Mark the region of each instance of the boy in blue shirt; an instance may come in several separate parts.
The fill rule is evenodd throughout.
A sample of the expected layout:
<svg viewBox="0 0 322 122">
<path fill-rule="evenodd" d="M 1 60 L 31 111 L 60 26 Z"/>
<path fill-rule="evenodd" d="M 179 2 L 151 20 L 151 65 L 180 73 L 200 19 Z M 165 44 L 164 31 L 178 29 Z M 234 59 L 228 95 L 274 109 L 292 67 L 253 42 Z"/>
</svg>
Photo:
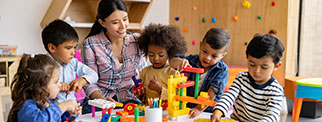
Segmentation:
<svg viewBox="0 0 322 122">
<path fill-rule="evenodd" d="M 61 84 L 60 92 L 57 96 L 59 103 L 71 99 L 76 100 L 75 93 L 80 91 L 84 84 L 88 84 L 97 83 L 98 77 L 97 73 L 93 70 L 87 66 L 80 62 L 75 58 L 75 52 L 78 42 L 78 36 L 76 31 L 67 23 L 61 20 L 55 20 L 43 29 L 42 34 L 42 38 L 45 49 L 48 51 L 48 55 L 54 59 L 59 66 L 60 77 L 59 80 Z M 77 74 L 80 78 L 75 79 Z"/>
<path fill-rule="evenodd" d="M 199 54 L 192 55 L 186 56 L 181 55 L 177 55 L 178 58 L 174 58 L 170 60 L 170 65 L 174 68 L 182 69 L 184 67 L 190 66 L 198 68 L 204 68 L 204 73 L 200 74 L 200 78 L 199 87 L 200 90 L 198 94 L 201 92 L 207 92 L 211 100 L 218 101 L 222 94 L 228 80 L 228 66 L 221 60 L 227 53 L 227 49 L 229 45 L 230 41 L 230 37 L 228 32 L 224 29 L 220 28 L 211 28 L 206 34 L 203 39 L 203 40 L 200 44 L 200 50 Z M 191 108 L 189 115 L 190 118 L 194 118 L 198 116 L 202 111 L 212 112 L 212 107 L 207 107 L 207 106 L 203 108 L 199 105 L 188 103 L 187 106 Z M 194 96 L 194 87 L 188 87 L 187 90 L 187 96 Z M 194 80 L 196 76 L 195 73 L 189 73 L 188 80 Z"/>
</svg>

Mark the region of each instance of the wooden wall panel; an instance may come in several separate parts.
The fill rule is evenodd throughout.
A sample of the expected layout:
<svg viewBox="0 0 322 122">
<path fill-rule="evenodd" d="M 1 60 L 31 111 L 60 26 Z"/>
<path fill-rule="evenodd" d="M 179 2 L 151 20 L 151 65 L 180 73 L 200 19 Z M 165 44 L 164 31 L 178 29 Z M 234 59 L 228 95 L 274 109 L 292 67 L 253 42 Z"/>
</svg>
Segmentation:
<svg viewBox="0 0 322 122">
<path fill-rule="evenodd" d="M 268 33 L 272 29 L 276 30 L 277 32 L 276 36 L 281 39 L 287 48 L 287 37 L 288 21 L 289 11 L 294 11 L 289 9 L 289 0 L 282 0 L 276 1 L 276 6 L 272 6 L 273 0 L 248 0 L 251 4 L 251 8 L 245 8 L 241 5 L 244 0 L 170 0 L 170 24 L 178 25 L 182 29 L 187 27 L 188 31 L 183 33 L 188 42 L 188 48 L 189 50 L 187 54 L 194 54 L 199 52 L 199 43 L 209 28 L 216 27 L 226 28 L 230 32 L 231 38 L 231 42 L 229 50 L 228 48 L 228 53 L 223 59 L 228 65 L 239 66 L 246 66 L 246 58 L 245 51 L 246 47 L 245 43 L 248 43 L 255 33 Z M 285 64 L 283 66 L 273 74 L 281 83 L 283 85 L 285 74 Z M 239 17 L 239 21 L 235 21 L 231 18 L 235 15 Z M 214 17 L 218 20 L 214 23 L 210 22 L 212 17 Z M 198 40 L 196 45 L 192 45 L 192 40 Z M 206 17 L 206 22 L 202 23 L 202 17 Z M 180 17 L 179 21 L 175 21 L 175 17 Z M 196 11 L 192 10 L 193 6 L 197 7 Z M 257 16 L 261 16 L 263 19 L 257 19 Z M 285 58 L 283 58 L 283 65 L 285 62 Z"/>
</svg>

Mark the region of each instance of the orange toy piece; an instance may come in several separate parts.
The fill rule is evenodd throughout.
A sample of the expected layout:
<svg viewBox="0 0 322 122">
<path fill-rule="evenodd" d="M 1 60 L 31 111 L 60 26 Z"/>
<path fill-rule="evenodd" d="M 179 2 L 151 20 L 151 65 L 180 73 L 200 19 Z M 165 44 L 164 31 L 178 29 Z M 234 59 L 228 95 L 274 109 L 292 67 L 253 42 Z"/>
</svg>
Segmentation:
<svg viewBox="0 0 322 122">
<path fill-rule="evenodd" d="M 134 122 L 134 117 L 123 117 L 123 115 L 120 119 L 120 122 Z M 139 122 L 145 122 L 145 118 L 143 117 L 139 117 Z M 167 122 L 169 121 L 164 118 L 162 118 L 162 122 Z"/>
<path fill-rule="evenodd" d="M 181 96 L 177 95 L 176 94 L 175 99 L 181 101 L 186 101 L 192 103 L 204 105 L 211 106 L 215 106 L 216 102 L 214 101 L 208 100 L 210 99 L 206 100 L 205 99 L 201 97 L 202 98 L 201 100 L 199 95 L 198 99 L 196 99 L 193 97 L 185 96 Z"/>
<path fill-rule="evenodd" d="M 126 117 L 122 116 L 120 119 L 120 122 L 134 122 L 134 117 Z M 139 122 L 145 122 L 145 118 L 143 117 L 139 117 Z"/>
<path fill-rule="evenodd" d="M 128 116 L 128 112 L 124 111 L 118 111 L 117 110 L 116 115 L 124 116 Z"/>
</svg>

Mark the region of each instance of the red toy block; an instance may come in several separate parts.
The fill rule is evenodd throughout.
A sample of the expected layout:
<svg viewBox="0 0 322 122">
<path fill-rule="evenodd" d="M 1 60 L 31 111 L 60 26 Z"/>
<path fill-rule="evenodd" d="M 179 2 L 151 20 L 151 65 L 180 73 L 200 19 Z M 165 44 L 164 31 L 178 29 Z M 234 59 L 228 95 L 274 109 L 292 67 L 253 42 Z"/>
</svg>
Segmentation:
<svg viewBox="0 0 322 122">
<path fill-rule="evenodd" d="M 186 67 L 187 68 L 183 68 L 183 71 L 195 73 L 204 73 L 204 69 L 200 68 Z"/>
<path fill-rule="evenodd" d="M 177 84 L 177 88 L 187 88 L 188 87 L 196 85 L 195 84 L 195 82 L 193 81 L 188 81 L 182 84 Z"/>
<path fill-rule="evenodd" d="M 124 111 L 118 111 L 117 110 L 116 115 L 124 116 L 128 116 L 128 112 Z"/>
</svg>

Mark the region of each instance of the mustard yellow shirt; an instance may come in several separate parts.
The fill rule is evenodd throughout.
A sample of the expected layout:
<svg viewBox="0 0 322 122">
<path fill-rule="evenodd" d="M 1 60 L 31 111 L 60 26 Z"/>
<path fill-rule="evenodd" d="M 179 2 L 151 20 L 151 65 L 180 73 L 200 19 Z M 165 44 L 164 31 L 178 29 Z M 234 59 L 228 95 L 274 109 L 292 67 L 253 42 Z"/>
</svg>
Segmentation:
<svg viewBox="0 0 322 122">
<path fill-rule="evenodd" d="M 161 69 L 156 69 L 151 65 L 146 67 L 142 70 L 142 71 L 140 75 L 140 79 L 142 79 L 142 83 L 144 84 L 144 88 L 146 89 L 145 102 L 147 105 L 147 98 L 156 98 L 154 97 L 160 98 L 160 96 L 158 92 L 153 90 L 150 90 L 148 87 L 149 82 L 152 80 L 155 74 L 158 81 L 162 87 L 161 97 L 162 100 L 166 100 L 168 97 L 167 87 L 168 88 L 167 82 L 170 76 L 171 75 L 175 75 L 176 70 L 175 70 L 169 66 Z"/>
</svg>

